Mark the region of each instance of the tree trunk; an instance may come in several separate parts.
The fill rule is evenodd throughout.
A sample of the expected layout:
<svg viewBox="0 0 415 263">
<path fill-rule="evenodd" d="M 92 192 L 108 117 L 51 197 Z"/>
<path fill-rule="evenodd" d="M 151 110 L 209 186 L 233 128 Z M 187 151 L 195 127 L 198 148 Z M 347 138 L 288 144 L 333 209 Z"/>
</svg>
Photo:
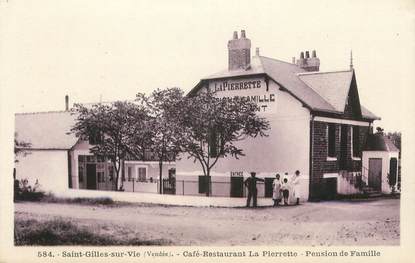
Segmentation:
<svg viewBox="0 0 415 263">
<path fill-rule="evenodd" d="M 210 183 L 211 185 L 210 180 L 210 170 L 207 166 L 207 172 L 206 177 L 207 175 L 207 179 L 206 182 L 207 180 L 206 195 L 207 197 L 210 196 Z"/>
<path fill-rule="evenodd" d="M 163 162 L 161 158 L 159 161 L 159 190 L 160 194 L 163 194 L 163 184 L 162 169 Z"/>
</svg>

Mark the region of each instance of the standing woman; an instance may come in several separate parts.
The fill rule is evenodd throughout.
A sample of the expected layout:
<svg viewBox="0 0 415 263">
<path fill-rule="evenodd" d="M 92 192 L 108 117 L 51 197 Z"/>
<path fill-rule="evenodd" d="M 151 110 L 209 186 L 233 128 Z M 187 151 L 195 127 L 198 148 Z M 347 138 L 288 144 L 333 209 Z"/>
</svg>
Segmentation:
<svg viewBox="0 0 415 263">
<path fill-rule="evenodd" d="M 282 198 L 281 197 L 281 188 L 280 175 L 278 174 L 276 174 L 276 178 L 273 181 L 273 196 L 272 198 L 274 202 L 274 207 L 279 205 L 279 202 L 280 204 Z"/>
<path fill-rule="evenodd" d="M 296 205 L 299 205 L 300 195 L 300 172 L 298 169 L 295 173 L 294 177 L 292 181 L 294 198 L 296 198 Z"/>
</svg>

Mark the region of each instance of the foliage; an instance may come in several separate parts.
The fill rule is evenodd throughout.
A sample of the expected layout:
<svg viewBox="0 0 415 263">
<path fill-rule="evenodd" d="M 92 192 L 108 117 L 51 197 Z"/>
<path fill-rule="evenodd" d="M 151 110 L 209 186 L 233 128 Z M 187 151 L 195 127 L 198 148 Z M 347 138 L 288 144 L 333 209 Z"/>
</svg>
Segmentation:
<svg viewBox="0 0 415 263">
<path fill-rule="evenodd" d="M 401 151 L 401 132 L 389 132 L 388 131 L 387 136 L 400 151 Z"/>
<path fill-rule="evenodd" d="M 391 175 L 393 174 L 387 173 L 387 179 L 389 186 L 391 190 L 391 192 L 393 195 L 396 191 L 396 176 Z"/>
<path fill-rule="evenodd" d="M 145 108 L 139 105 L 129 102 L 122 102 L 118 101 L 110 104 L 95 104 L 90 107 L 86 107 L 80 104 L 75 104 L 74 111 L 77 115 L 77 120 L 71 131 L 75 133 L 78 138 L 89 139 L 93 146 L 90 150 L 93 154 L 107 158 L 111 161 L 114 167 L 116 177 L 114 184 L 116 189 L 119 190 L 118 183 L 122 164 L 128 153 L 138 159 L 142 157 L 143 149 L 141 144 L 136 141 L 133 143 L 132 138 L 136 139 L 140 138 L 140 134 L 145 133 L 145 124 L 147 113 Z"/>
<path fill-rule="evenodd" d="M 147 133 L 145 137 L 147 142 L 146 149 L 147 150 L 156 157 L 159 163 L 159 179 L 162 183 L 162 165 L 164 160 L 173 160 L 180 150 L 180 145 L 182 140 L 183 128 L 180 124 L 179 120 L 183 113 L 183 109 L 182 105 L 183 101 L 183 91 L 178 88 L 168 88 L 166 89 L 157 89 L 147 96 L 141 93 L 137 94 L 136 101 L 148 109 L 149 113 L 146 124 L 147 128 L 146 129 Z M 160 182 L 160 194 L 162 191 L 162 185 Z"/>
<path fill-rule="evenodd" d="M 31 144 L 31 143 L 23 141 L 18 140 L 18 136 L 17 131 L 14 135 L 14 146 L 15 162 L 18 162 L 17 156 L 21 155 L 25 156 L 30 153 L 29 148 L 30 150 Z"/>
<path fill-rule="evenodd" d="M 41 200 L 44 196 L 45 195 L 43 191 L 40 191 L 40 185 L 37 179 L 35 183 L 32 187 L 29 183 L 28 179 L 23 179 L 21 180 L 15 180 L 14 191 L 14 200 L 17 201 L 37 201 Z"/>
<path fill-rule="evenodd" d="M 43 197 L 41 201 L 43 202 L 52 203 L 74 204 L 89 205 L 98 205 L 111 206 L 116 205 L 116 203 L 112 198 L 108 197 L 85 198 L 81 197 L 71 198 L 67 198 L 57 197 L 52 194 L 48 194 Z"/>
<path fill-rule="evenodd" d="M 165 245 L 169 243 L 165 240 L 143 240 L 137 237 L 129 238 L 122 237 L 105 234 L 97 233 L 85 227 L 80 227 L 70 221 L 59 218 L 45 221 L 42 222 L 34 219 L 23 219 L 15 218 L 14 237 L 15 245 L 20 246 L 35 245 L 40 246 L 73 245 L 107 246 L 116 245 L 122 246 L 129 245 Z"/>
<path fill-rule="evenodd" d="M 376 129 L 377 133 L 382 134 L 384 133 L 384 129 L 380 127 L 377 127 Z"/>
<path fill-rule="evenodd" d="M 210 171 L 221 157 L 226 157 L 230 156 L 236 158 L 240 156 L 244 156 L 243 149 L 236 145 L 235 142 L 243 140 L 249 137 L 267 136 L 265 132 L 270 129 L 269 122 L 264 118 L 257 115 L 257 106 L 254 102 L 245 100 L 237 97 L 231 99 L 225 98 L 221 99 L 214 96 L 211 92 L 207 91 L 191 97 L 188 97 L 183 105 L 181 123 L 185 129 L 182 138 L 182 150 L 188 153 L 195 162 L 198 161 L 202 167 L 205 176 L 210 176 Z"/>
</svg>

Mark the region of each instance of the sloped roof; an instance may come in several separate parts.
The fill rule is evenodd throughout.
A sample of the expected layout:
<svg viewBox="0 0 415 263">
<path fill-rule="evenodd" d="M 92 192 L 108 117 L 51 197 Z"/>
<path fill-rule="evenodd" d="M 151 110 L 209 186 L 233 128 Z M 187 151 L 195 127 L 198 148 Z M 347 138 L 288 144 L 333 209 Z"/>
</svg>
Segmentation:
<svg viewBox="0 0 415 263">
<path fill-rule="evenodd" d="M 353 74 L 353 71 L 319 72 L 308 72 L 294 64 L 275 59 L 262 56 L 254 56 L 251 61 L 251 67 L 247 69 L 235 70 L 234 71 L 224 70 L 203 78 L 190 93 L 191 94 L 197 91 L 200 87 L 202 82 L 207 80 L 250 75 L 265 74 L 281 86 L 288 92 L 295 97 L 312 110 L 332 113 L 343 114 L 348 95 Z M 373 120 L 379 118 L 362 106 L 362 117 Z"/>
<path fill-rule="evenodd" d="M 381 133 L 378 133 L 374 134 L 370 134 L 367 139 L 366 144 L 364 148 L 364 151 L 382 151 L 395 152 L 399 152 L 399 149 L 395 146 L 391 140 L 382 134 Z"/>
<path fill-rule="evenodd" d="M 75 122 L 75 116 L 71 115 L 71 113 L 67 111 L 56 111 L 52 112 L 22 113 L 15 114 L 15 131 L 17 135 L 17 140 L 31 143 L 31 149 L 57 149 L 66 150 L 71 148 L 77 143 L 78 139 L 74 134 L 68 134 L 72 126 Z"/>
<path fill-rule="evenodd" d="M 304 73 L 298 74 L 298 77 L 321 96 L 334 107 L 337 111 L 342 112 L 345 108 L 346 103 L 350 85 L 353 76 L 353 72 L 349 70 L 350 71 L 326 72 L 322 72 Z"/>
<path fill-rule="evenodd" d="M 379 120 L 382 119 L 370 111 L 362 105 L 361 104 L 361 108 L 362 116 L 365 118 L 375 120 Z"/>
</svg>

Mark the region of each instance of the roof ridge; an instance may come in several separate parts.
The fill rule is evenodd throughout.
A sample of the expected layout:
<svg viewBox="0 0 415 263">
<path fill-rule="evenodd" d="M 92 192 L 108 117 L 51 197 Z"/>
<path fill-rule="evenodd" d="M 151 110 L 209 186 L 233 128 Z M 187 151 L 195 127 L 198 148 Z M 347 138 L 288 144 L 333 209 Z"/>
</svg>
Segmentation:
<svg viewBox="0 0 415 263">
<path fill-rule="evenodd" d="M 66 112 L 70 113 L 70 111 L 62 110 L 57 110 L 53 111 L 47 111 L 31 112 L 27 112 L 15 113 L 15 115 L 31 115 L 40 114 L 57 113 L 66 113 Z"/>
<path fill-rule="evenodd" d="M 308 75 L 326 74 L 333 73 L 351 72 L 353 71 L 349 70 L 337 70 L 335 71 L 322 71 L 306 72 L 296 73 L 297 76 Z"/>
<path fill-rule="evenodd" d="M 280 62 L 291 65 L 291 66 L 295 66 L 298 67 L 297 65 L 289 62 L 278 59 L 265 56 L 259 56 L 260 58 L 264 58 L 269 59 Z"/>
</svg>

